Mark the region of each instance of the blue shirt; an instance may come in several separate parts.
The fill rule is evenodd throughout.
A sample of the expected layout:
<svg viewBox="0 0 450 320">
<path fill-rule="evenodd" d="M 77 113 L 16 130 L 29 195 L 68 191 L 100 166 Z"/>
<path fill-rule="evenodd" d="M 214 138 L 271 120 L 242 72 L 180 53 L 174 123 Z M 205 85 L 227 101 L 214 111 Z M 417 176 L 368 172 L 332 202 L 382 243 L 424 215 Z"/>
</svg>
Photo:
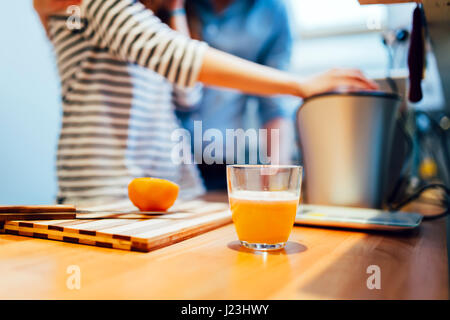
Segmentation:
<svg viewBox="0 0 450 320">
<path fill-rule="evenodd" d="M 218 49 L 257 63 L 284 70 L 289 67 L 292 49 L 292 34 L 286 6 L 283 0 L 235 0 L 222 12 L 217 15 L 210 0 L 192 0 L 193 8 L 201 26 L 201 38 L 211 46 Z M 183 126 L 193 134 L 193 120 L 202 120 L 203 131 L 212 128 L 222 131 L 224 138 L 226 129 L 244 128 L 244 115 L 249 97 L 237 91 L 205 87 L 201 101 L 189 111 L 179 110 L 177 114 Z M 258 104 L 259 123 L 263 125 L 273 119 L 280 117 L 289 117 L 292 113 L 292 100 L 280 96 L 278 97 L 256 97 Z"/>
</svg>

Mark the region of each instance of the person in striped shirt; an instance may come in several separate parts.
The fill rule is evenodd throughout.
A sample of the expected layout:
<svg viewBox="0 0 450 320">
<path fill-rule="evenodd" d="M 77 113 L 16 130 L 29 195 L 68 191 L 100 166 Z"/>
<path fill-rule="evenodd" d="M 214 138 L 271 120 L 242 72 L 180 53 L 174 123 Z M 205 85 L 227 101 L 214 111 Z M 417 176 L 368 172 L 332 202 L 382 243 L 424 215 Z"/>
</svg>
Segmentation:
<svg viewBox="0 0 450 320">
<path fill-rule="evenodd" d="M 376 85 L 367 79 L 357 70 L 334 70 L 306 79 L 241 59 L 209 47 L 203 42 L 194 40 L 163 23 L 148 7 L 148 1 L 125 0 L 82 0 L 81 5 L 81 28 L 72 30 L 67 27 L 67 14 L 48 14 L 60 5 L 67 6 L 67 0 L 34 0 L 35 7 L 47 27 L 48 34 L 54 46 L 61 82 L 63 117 L 57 152 L 57 166 L 59 189 L 59 203 L 88 204 L 107 201 L 111 202 L 127 198 L 127 186 L 133 177 L 146 176 L 165 178 L 180 184 L 181 196 L 187 199 L 201 194 L 204 189 L 194 165 L 178 164 L 171 161 L 171 151 L 175 143 L 171 139 L 171 134 L 178 126 L 173 107 L 174 102 L 181 104 L 192 105 L 192 99 L 198 98 L 196 83 L 237 89 L 250 94 L 263 95 L 287 94 L 304 97 L 343 86 L 353 89 L 375 89 Z M 174 7 L 181 6 L 184 2 L 169 0 Z"/>
</svg>

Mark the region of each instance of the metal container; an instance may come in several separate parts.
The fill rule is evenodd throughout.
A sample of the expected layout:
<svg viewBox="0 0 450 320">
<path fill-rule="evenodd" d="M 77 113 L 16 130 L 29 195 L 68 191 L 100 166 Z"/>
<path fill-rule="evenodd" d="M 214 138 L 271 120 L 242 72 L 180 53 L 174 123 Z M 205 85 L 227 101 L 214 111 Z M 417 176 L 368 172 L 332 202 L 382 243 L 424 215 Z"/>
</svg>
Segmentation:
<svg viewBox="0 0 450 320">
<path fill-rule="evenodd" d="M 330 92 L 314 96 L 304 100 L 303 104 L 297 112 L 297 127 L 305 174 L 305 202 L 314 204 L 374 208 L 381 208 L 386 194 L 387 173 L 390 157 L 395 122 L 401 99 L 398 95 L 384 92 L 365 92 L 343 93 Z"/>
</svg>

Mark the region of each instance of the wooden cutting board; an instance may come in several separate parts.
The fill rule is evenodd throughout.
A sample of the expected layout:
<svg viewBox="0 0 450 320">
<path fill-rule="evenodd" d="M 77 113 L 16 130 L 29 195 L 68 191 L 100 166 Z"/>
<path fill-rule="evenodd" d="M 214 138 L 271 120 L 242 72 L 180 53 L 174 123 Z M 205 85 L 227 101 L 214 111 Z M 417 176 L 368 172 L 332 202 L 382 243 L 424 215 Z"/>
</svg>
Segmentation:
<svg viewBox="0 0 450 320">
<path fill-rule="evenodd" d="M 55 219 L 76 219 L 76 207 L 69 205 L 47 205 L 25 206 L 21 205 L 7 206 L 0 205 L 0 230 L 2 229 L 5 221 L 16 220 L 32 220 Z"/>
<path fill-rule="evenodd" d="M 159 248 L 193 237 L 231 222 L 231 215 L 228 205 L 222 202 L 211 202 L 200 200 L 181 202 L 171 209 L 171 213 L 150 216 L 137 213 L 93 213 L 77 214 L 77 219 L 71 220 L 9 221 L 5 222 L 4 231 L 11 234 L 90 245 L 127 250 L 146 252 Z"/>
</svg>

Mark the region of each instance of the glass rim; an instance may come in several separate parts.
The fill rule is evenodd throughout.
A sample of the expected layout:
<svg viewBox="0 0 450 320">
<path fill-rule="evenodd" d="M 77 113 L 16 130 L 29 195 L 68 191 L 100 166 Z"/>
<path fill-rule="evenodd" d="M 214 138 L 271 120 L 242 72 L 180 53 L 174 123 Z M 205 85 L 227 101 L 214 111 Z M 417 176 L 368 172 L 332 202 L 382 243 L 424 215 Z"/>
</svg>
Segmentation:
<svg viewBox="0 0 450 320">
<path fill-rule="evenodd" d="M 245 168 L 252 169 L 271 168 L 290 169 L 294 169 L 298 168 L 303 169 L 303 166 L 301 165 L 261 165 L 243 164 L 229 164 L 225 166 L 228 168 Z"/>
</svg>

